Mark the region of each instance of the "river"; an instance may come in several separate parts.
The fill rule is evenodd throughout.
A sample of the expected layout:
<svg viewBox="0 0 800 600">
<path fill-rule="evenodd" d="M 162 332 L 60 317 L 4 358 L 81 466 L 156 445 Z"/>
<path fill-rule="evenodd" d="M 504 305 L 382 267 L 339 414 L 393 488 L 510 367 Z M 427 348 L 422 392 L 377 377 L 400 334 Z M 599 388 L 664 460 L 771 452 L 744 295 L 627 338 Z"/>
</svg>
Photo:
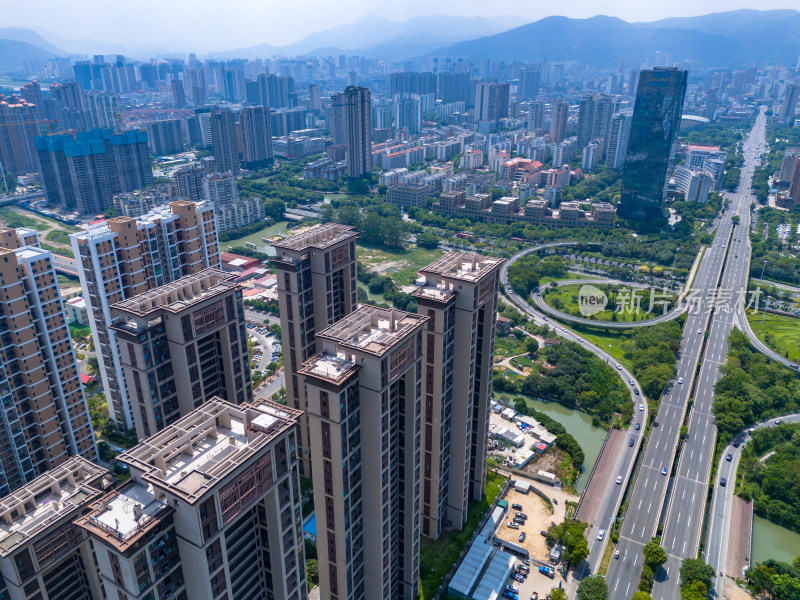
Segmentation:
<svg viewBox="0 0 800 600">
<path fill-rule="evenodd" d="M 525 397 L 530 407 L 549 416 L 563 425 L 566 429 L 579 443 L 584 453 L 585 457 L 582 470 L 575 486 L 577 492 L 581 494 L 587 483 L 593 466 L 598 457 L 607 433 L 604 429 L 592 425 L 592 417 L 578 410 L 569 408 L 554 402 L 549 402 L 529 397 Z M 493 394 L 498 400 L 516 397 L 516 395 L 501 393 Z"/>
<path fill-rule="evenodd" d="M 256 245 L 255 250 L 274 256 L 275 252 L 271 246 L 262 240 L 262 238 L 273 236 L 286 230 L 288 225 L 288 221 L 279 221 L 273 225 L 268 226 L 257 232 L 241 238 L 224 242 L 220 242 L 220 247 L 221 251 L 231 251 L 228 247 L 232 247 L 240 246 L 245 247 L 246 241 Z"/>
<path fill-rule="evenodd" d="M 753 533 L 752 564 L 756 564 L 771 558 L 782 562 L 791 563 L 794 557 L 800 555 L 800 534 L 775 524 L 768 520 L 759 516 L 754 516 L 753 527 Z"/>
</svg>

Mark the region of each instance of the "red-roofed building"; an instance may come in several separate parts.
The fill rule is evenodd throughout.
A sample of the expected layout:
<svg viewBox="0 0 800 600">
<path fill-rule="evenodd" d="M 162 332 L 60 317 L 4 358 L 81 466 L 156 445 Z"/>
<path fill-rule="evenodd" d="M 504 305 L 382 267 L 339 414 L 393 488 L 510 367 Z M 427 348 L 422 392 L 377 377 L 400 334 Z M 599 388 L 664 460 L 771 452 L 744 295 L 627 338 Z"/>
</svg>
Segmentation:
<svg viewBox="0 0 800 600">
<path fill-rule="evenodd" d="M 82 384 L 82 385 L 87 386 L 92 384 L 96 382 L 97 380 L 96 378 L 87 374 L 81 373 L 80 376 L 80 380 Z"/>
<path fill-rule="evenodd" d="M 229 271 L 240 272 L 259 267 L 261 263 L 258 259 L 231 253 L 223 252 L 220 256 L 221 265 L 223 269 Z"/>
</svg>

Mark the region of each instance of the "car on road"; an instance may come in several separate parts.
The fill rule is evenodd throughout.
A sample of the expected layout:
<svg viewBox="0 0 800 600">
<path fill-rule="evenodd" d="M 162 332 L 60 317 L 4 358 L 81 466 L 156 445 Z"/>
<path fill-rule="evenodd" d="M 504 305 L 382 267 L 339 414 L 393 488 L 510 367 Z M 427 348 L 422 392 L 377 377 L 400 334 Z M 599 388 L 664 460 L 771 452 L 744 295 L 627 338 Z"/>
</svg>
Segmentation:
<svg viewBox="0 0 800 600">
<path fill-rule="evenodd" d="M 635 426 L 635 430 L 640 430 L 641 425 L 640 423 L 636 423 Z"/>
<path fill-rule="evenodd" d="M 661 474 L 664 476 L 668 475 L 667 474 L 667 468 L 662 466 L 661 470 Z"/>
<path fill-rule="evenodd" d="M 702 329 L 699 329 L 698 327 L 697 334 L 702 334 Z"/>
<path fill-rule="evenodd" d="M 741 442 L 740 441 L 734 441 L 733 444 L 734 448 L 739 448 L 741 444 Z"/>
<path fill-rule="evenodd" d="M 731 462 L 732 460 L 732 454 L 728 453 L 730 454 L 727 454 L 725 459 L 727 462 Z"/>
<path fill-rule="evenodd" d="M 620 364 L 616 364 L 615 367 L 617 370 L 621 370 L 622 368 Z"/>
<path fill-rule="evenodd" d="M 519 524 L 513 521 L 507 523 L 507 526 L 512 529 L 519 529 Z"/>
<path fill-rule="evenodd" d="M 620 475 L 618 475 L 616 479 L 616 482 L 619 486 L 622 482 L 622 476 Z"/>
<path fill-rule="evenodd" d="M 512 504 L 512 509 L 517 510 L 522 510 L 522 508 L 523 508 L 521 504 Z"/>
<path fill-rule="evenodd" d="M 620 553 L 619 549 L 616 549 L 614 554 L 614 558 L 617 559 L 619 558 Z"/>
<path fill-rule="evenodd" d="M 644 407 L 643 403 L 640 403 L 639 405 L 639 409 L 640 411 L 644 411 Z"/>
<path fill-rule="evenodd" d="M 634 383 L 633 379 L 629 379 L 629 383 L 630 385 L 634 385 Z"/>
<path fill-rule="evenodd" d="M 775 425 L 780 425 L 782 422 L 782 420 L 780 419 L 776 419 L 775 421 Z"/>
<path fill-rule="evenodd" d="M 681 384 L 683 383 L 683 378 L 681 377 L 678 378 L 678 383 Z"/>
<path fill-rule="evenodd" d="M 633 447 L 634 445 L 634 441 L 631 437 L 631 439 L 629 439 L 628 445 L 629 447 Z"/>
<path fill-rule="evenodd" d="M 727 483 L 727 482 L 726 478 L 722 477 L 720 480 L 720 485 L 721 487 L 725 487 Z"/>
<path fill-rule="evenodd" d="M 598 533 L 597 536 L 597 540 L 598 540 L 602 541 L 604 538 L 605 532 L 606 531 L 601 529 Z"/>
</svg>

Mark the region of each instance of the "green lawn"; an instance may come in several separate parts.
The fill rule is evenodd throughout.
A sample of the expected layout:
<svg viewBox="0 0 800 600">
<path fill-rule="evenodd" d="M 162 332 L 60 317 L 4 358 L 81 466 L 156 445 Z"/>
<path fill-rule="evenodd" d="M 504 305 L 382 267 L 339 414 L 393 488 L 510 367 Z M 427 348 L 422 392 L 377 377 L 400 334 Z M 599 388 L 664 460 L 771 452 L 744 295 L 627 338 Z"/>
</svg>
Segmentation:
<svg viewBox="0 0 800 600">
<path fill-rule="evenodd" d="M 418 271 L 443 255 L 444 251 L 437 249 L 430 250 L 412 245 L 409 249 L 395 252 L 364 246 L 358 243 L 357 252 L 357 257 L 366 267 L 390 276 L 398 286 L 411 285 L 416 280 Z"/>
<path fill-rule="evenodd" d="M 608 308 L 593 315 L 588 318 L 602 322 L 633 322 L 649 319 L 663 314 L 663 309 L 659 303 L 662 299 L 667 302 L 671 308 L 677 297 L 674 293 L 656 290 L 653 298 L 655 307 L 654 312 L 645 312 L 649 309 L 652 291 L 632 288 L 627 285 L 611 286 Z M 579 291 L 584 284 L 571 284 L 547 290 L 543 297 L 546 303 L 553 308 L 574 316 L 587 317 L 580 312 L 578 305 Z M 613 310 L 614 302 L 620 310 Z M 597 285 L 600 290 L 609 287 Z M 635 290 L 635 296 L 631 297 L 631 290 Z"/>
<path fill-rule="evenodd" d="M 486 494 L 483 500 L 470 502 L 468 509 L 468 520 L 466 525 L 461 531 L 453 532 L 444 532 L 438 540 L 431 540 L 425 537 L 421 538 L 420 563 L 420 600 L 431 599 L 435 596 L 442 584 L 444 579 L 453 567 L 458 558 L 461 551 L 465 548 L 478 524 L 502 489 L 506 479 L 490 471 L 487 474 Z"/>
<path fill-rule="evenodd" d="M 586 327 L 571 325 L 566 325 L 568 329 L 571 329 L 604 351 L 608 353 L 628 369 L 632 369 L 632 364 L 624 357 L 622 349 L 622 342 L 627 340 L 630 330 L 616 331 L 612 331 L 596 329 L 592 327 Z"/>
<path fill-rule="evenodd" d="M 514 335 L 502 336 L 497 335 L 495 339 L 495 359 L 504 359 L 526 352 L 525 343 L 525 339 L 519 341 Z"/>
<path fill-rule="evenodd" d="M 771 348 L 780 354 L 796 362 L 800 361 L 800 319 L 767 313 L 762 323 L 762 314 L 752 314 L 748 312 L 747 317 L 755 334 Z"/>
<path fill-rule="evenodd" d="M 521 369 L 524 368 L 533 368 L 534 364 L 533 360 L 526 356 L 522 356 L 512 359 L 511 363 Z"/>
</svg>

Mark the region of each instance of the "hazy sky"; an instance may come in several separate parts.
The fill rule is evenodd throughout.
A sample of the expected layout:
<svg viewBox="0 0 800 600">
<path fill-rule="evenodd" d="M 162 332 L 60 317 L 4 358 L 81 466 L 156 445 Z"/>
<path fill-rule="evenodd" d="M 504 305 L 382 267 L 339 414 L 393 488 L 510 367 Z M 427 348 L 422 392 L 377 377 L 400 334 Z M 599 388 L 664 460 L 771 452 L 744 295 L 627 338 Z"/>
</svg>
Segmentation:
<svg viewBox="0 0 800 600">
<path fill-rule="evenodd" d="M 526 22 L 556 14 L 579 18 L 602 14 L 616 16 L 629 21 L 648 21 L 673 16 L 689 16 L 742 8 L 798 8 L 798 0 L 645 0 L 562 0 L 558 2 L 536 2 L 532 0 L 509 0 L 496 4 L 480 0 L 396 0 L 390 3 L 371 0 L 23 0 L 2 0 L 2 26 L 37 27 L 50 31 L 64 38 L 88 38 L 115 43 L 128 47 L 169 47 L 174 50 L 197 51 L 224 50 L 264 43 L 280 46 L 296 41 L 311 33 L 356 20 L 370 14 L 396 20 L 435 14 L 472 16 L 519 15 Z"/>
</svg>

